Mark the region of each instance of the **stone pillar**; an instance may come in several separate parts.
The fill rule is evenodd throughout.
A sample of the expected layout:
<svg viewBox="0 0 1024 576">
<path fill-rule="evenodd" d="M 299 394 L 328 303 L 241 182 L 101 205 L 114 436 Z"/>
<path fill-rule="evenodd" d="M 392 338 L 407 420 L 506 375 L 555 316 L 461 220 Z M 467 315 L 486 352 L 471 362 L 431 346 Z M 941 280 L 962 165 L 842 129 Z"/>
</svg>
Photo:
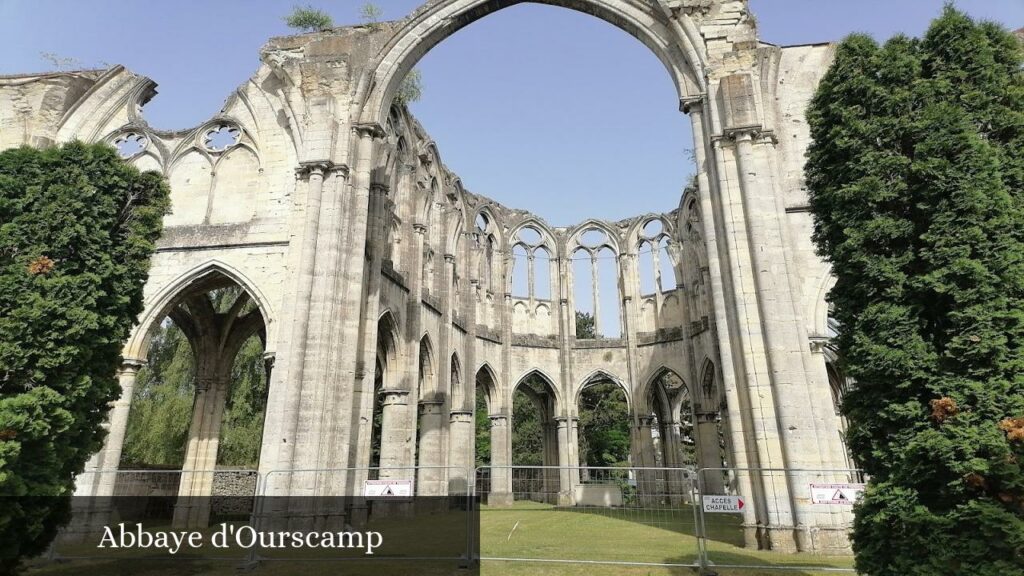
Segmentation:
<svg viewBox="0 0 1024 576">
<path fill-rule="evenodd" d="M 449 472 L 448 493 L 453 495 L 466 494 L 469 487 L 469 481 L 475 465 L 475 453 L 473 449 L 475 441 L 475 423 L 472 411 L 460 410 L 452 410 L 449 415 L 449 464 L 451 468 Z"/>
<path fill-rule="evenodd" d="M 659 470 L 650 469 L 657 466 L 653 436 L 653 431 L 657 421 L 655 417 L 648 415 L 638 417 L 636 430 L 634 436 L 639 445 L 637 451 L 639 455 L 639 462 L 635 465 L 641 469 L 637 470 L 638 493 L 642 501 L 654 502 L 655 498 L 663 491 L 663 486 L 659 486 Z"/>
<path fill-rule="evenodd" d="M 420 400 L 419 405 L 419 414 L 420 420 L 418 452 L 420 456 L 417 472 L 417 495 L 430 496 L 439 496 L 444 494 L 444 486 L 445 470 L 441 466 L 442 447 L 443 401 L 435 400 Z"/>
<path fill-rule="evenodd" d="M 181 472 L 181 477 L 172 526 L 178 529 L 206 527 L 209 523 L 210 499 L 212 495 L 221 427 L 230 382 L 225 378 L 198 376 L 196 394 L 185 459 Z"/>
<path fill-rule="evenodd" d="M 143 365 L 143 361 L 126 359 L 117 374 L 121 390 L 121 394 L 118 399 L 111 403 L 111 408 L 106 425 L 108 433 L 101 450 L 92 456 L 85 467 L 85 472 L 76 479 L 76 496 L 86 496 L 101 497 L 114 495 L 119 467 L 137 375 Z"/>
<path fill-rule="evenodd" d="M 293 467 L 298 433 L 301 428 L 303 388 L 306 351 L 310 317 L 309 305 L 312 295 L 316 265 L 322 195 L 325 171 L 329 168 L 329 163 L 302 163 L 296 171 L 298 178 L 306 181 L 306 189 L 303 227 L 298 269 L 295 273 L 297 284 L 293 306 L 295 314 L 291 329 L 289 357 L 290 367 L 286 382 L 287 397 L 282 412 L 281 441 L 272 445 L 278 454 L 272 457 L 278 468 Z M 294 488 L 293 484 L 301 481 L 296 477 L 290 475 L 287 482 L 275 483 L 275 493 L 285 493 Z"/>
<path fill-rule="evenodd" d="M 491 424 L 491 486 L 487 502 L 491 506 L 507 506 L 513 503 L 513 494 L 511 462 L 511 439 L 509 425 L 509 416 L 502 414 L 491 414 L 490 418 Z"/>
<path fill-rule="evenodd" d="M 718 414 L 714 412 L 697 412 L 695 418 L 696 453 L 698 468 L 722 468 L 717 418 Z M 726 494 L 725 485 L 725 472 L 708 470 L 704 472 L 701 479 L 702 483 L 703 493 L 711 495 Z"/>
<path fill-rule="evenodd" d="M 401 469 L 406 463 L 406 446 L 415 430 L 411 430 L 405 425 L 408 421 L 406 415 L 410 391 L 402 389 L 384 389 L 378 393 L 383 397 L 382 408 L 380 460 L 380 478 L 401 478 L 410 476 L 409 471 Z"/>
<path fill-rule="evenodd" d="M 557 424 L 559 465 L 560 467 L 558 501 L 559 506 L 575 506 L 574 471 L 577 475 L 579 471 L 576 464 L 568 459 L 572 451 L 571 446 L 573 438 L 573 428 L 571 419 L 567 417 L 554 418 Z"/>
</svg>

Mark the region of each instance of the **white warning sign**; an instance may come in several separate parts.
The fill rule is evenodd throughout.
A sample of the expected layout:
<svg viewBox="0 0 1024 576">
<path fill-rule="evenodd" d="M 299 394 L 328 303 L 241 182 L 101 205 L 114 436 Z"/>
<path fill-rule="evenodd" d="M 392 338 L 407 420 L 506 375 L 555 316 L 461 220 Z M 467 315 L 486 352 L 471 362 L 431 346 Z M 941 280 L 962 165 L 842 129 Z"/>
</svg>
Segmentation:
<svg viewBox="0 0 1024 576">
<path fill-rule="evenodd" d="M 865 484 L 851 483 L 849 484 L 810 484 L 812 504 L 840 505 L 853 505 L 859 498 L 864 489 Z"/>
<path fill-rule="evenodd" d="M 741 496 L 715 495 L 705 495 L 702 497 L 703 503 L 703 511 L 710 513 L 741 513 L 745 503 Z"/>
<path fill-rule="evenodd" d="M 366 480 L 364 486 L 364 497 L 371 498 L 411 498 L 413 495 L 413 480 L 409 479 L 388 479 L 386 480 Z"/>
</svg>

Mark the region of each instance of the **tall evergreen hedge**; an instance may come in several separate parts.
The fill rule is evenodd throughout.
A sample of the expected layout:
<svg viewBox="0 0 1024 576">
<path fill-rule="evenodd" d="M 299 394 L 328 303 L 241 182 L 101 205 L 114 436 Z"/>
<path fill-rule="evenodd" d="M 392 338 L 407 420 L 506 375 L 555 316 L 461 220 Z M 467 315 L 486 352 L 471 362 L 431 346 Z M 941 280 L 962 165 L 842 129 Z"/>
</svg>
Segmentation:
<svg viewBox="0 0 1024 576">
<path fill-rule="evenodd" d="M 869 486 L 857 508 L 853 536 L 858 571 L 875 576 L 1004 575 L 1024 573 L 1024 204 L 1024 57 L 1018 40 L 997 25 L 976 22 L 949 6 L 921 39 L 897 37 L 880 46 L 867 36 L 854 35 L 838 46 L 835 63 L 823 80 L 808 112 L 814 142 L 808 153 L 807 175 L 818 250 L 831 264 L 837 283 L 830 295 L 846 372 L 856 381 L 842 408 L 849 421 L 848 442 L 856 460 L 870 476 Z"/>
<path fill-rule="evenodd" d="M 110 146 L 73 143 L 44 150 L 25 147 L 0 152 L 0 497 L 0 573 L 14 568 L 12 559 L 42 552 L 67 516 L 75 473 L 81 472 L 87 459 L 101 447 L 108 404 L 120 394 L 116 377 L 122 346 L 143 307 L 143 287 L 168 201 L 168 190 L 160 174 L 142 173 L 122 161 Z"/>
</svg>

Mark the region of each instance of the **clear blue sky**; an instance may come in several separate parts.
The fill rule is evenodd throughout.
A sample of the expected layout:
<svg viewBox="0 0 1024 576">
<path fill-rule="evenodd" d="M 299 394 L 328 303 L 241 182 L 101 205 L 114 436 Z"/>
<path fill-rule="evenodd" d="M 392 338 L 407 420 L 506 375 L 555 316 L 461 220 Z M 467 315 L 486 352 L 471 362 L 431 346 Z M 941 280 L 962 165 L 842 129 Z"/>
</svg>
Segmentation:
<svg viewBox="0 0 1024 576">
<path fill-rule="evenodd" d="M 673 210 L 688 174 L 687 149 L 692 146 L 687 119 L 678 111 L 674 89 L 662 66 L 642 44 L 603 21 L 567 10 L 532 4 L 516 6 L 490 16 L 443 42 L 421 61 L 426 94 L 412 108 L 438 143 L 445 163 L 462 176 L 467 188 L 515 207 L 530 208 L 556 225 L 572 224 L 589 215 L 617 219 L 642 212 Z M 281 20 L 294 2 L 261 0 L 185 0 L 163 1 L 97 0 L 0 0 L 0 75 L 48 69 L 41 51 L 75 58 L 88 67 L 118 62 L 157 81 L 159 94 L 144 110 L 151 125 L 167 129 L 193 126 L 215 113 L 233 89 L 245 81 L 258 66 L 258 50 L 268 37 L 290 33 Z M 941 8 L 944 0 L 751 0 L 764 40 L 782 45 L 829 41 L 859 30 L 883 39 L 899 31 L 918 35 Z M 1024 0 L 961 0 L 960 5 L 976 16 L 999 21 L 1013 28 L 1024 26 Z M 358 23 L 360 1 L 307 0 L 331 13 L 337 24 Z M 378 0 L 386 19 L 402 18 L 418 5 L 417 0 Z"/>
</svg>

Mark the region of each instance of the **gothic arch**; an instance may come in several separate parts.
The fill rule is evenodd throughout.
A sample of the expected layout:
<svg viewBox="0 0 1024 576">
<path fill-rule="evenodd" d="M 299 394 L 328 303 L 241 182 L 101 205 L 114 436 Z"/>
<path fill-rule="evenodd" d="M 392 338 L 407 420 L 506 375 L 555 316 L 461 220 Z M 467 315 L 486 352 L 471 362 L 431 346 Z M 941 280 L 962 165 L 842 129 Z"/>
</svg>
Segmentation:
<svg viewBox="0 0 1024 576">
<path fill-rule="evenodd" d="M 606 222 L 595 219 L 589 219 L 569 229 L 567 236 L 566 253 L 570 256 L 575 253 L 577 249 L 584 248 L 595 253 L 606 247 L 611 249 L 617 257 L 623 253 L 620 240 L 619 231 Z M 593 246 L 582 243 L 582 235 L 591 230 L 597 230 L 606 234 L 606 242 Z"/>
<path fill-rule="evenodd" d="M 555 405 L 554 411 L 555 415 L 563 413 L 563 401 L 558 386 L 555 385 L 555 381 L 551 378 L 542 370 L 538 368 L 534 368 L 527 371 L 514 382 L 516 382 L 509 392 L 508 401 L 508 407 L 512 406 L 511 400 L 518 388 L 526 382 L 526 380 L 533 376 L 539 377 L 552 395 Z"/>
<path fill-rule="evenodd" d="M 648 405 L 648 399 L 652 393 L 658 393 L 656 387 L 665 375 L 672 375 L 681 382 L 680 391 L 685 391 L 686 395 L 692 398 L 693 391 L 690 384 L 686 379 L 682 378 L 678 371 L 666 365 L 661 365 L 650 373 L 650 374 L 643 382 L 643 386 L 638 397 L 643 403 L 638 405 L 638 409 L 653 410 L 653 406 Z M 667 395 L 662 399 L 667 401 L 665 408 L 675 412 L 676 408 L 676 400 L 680 398 L 680 393 L 671 396 Z"/>
<path fill-rule="evenodd" d="M 363 103 L 359 116 L 360 123 L 382 125 L 386 122 L 391 102 L 401 82 L 418 61 L 432 48 L 459 30 L 492 13 L 520 3 L 524 0 L 442 0 L 416 12 L 381 51 L 377 66 L 361 78 L 355 100 Z M 674 24 L 660 5 L 642 0 L 536 0 L 541 3 L 570 9 L 597 17 L 628 33 L 644 43 L 665 66 L 676 88 L 680 100 L 699 95 L 704 92 L 704 75 L 703 46 L 698 50 L 695 40 L 700 38 L 696 28 L 686 15 L 680 16 L 683 24 Z"/>
<path fill-rule="evenodd" d="M 275 316 L 267 298 L 252 280 L 235 268 L 220 261 L 214 260 L 202 264 L 183 274 L 169 284 L 152 298 L 139 318 L 139 322 L 121 353 L 125 359 L 144 361 L 148 354 L 151 330 L 155 324 L 164 318 L 190 288 L 221 275 L 246 291 L 256 304 L 268 330 L 274 322 Z M 276 339 L 268 337 L 266 343 L 268 348 L 265 352 L 268 356 L 274 354 L 270 347 Z"/>
<path fill-rule="evenodd" d="M 616 384 L 622 391 L 626 399 L 628 408 L 631 414 L 633 412 L 635 405 L 634 399 L 629 386 L 621 379 L 605 369 L 595 369 L 580 381 L 574 392 L 574 406 L 578 406 L 584 391 L 590 385 L 606 381 Z"/>
<path fill-rule="evenodd" d="M 491 414 L 497 414 L 496 409 L 500 409 L 500 396 L 498 390 L 498 382 L 494 371 L 488 363 L 484 362 L 475 373 L 474 387 L 482 387 L 487 400 L 488 409 Z"/>
</svg>

